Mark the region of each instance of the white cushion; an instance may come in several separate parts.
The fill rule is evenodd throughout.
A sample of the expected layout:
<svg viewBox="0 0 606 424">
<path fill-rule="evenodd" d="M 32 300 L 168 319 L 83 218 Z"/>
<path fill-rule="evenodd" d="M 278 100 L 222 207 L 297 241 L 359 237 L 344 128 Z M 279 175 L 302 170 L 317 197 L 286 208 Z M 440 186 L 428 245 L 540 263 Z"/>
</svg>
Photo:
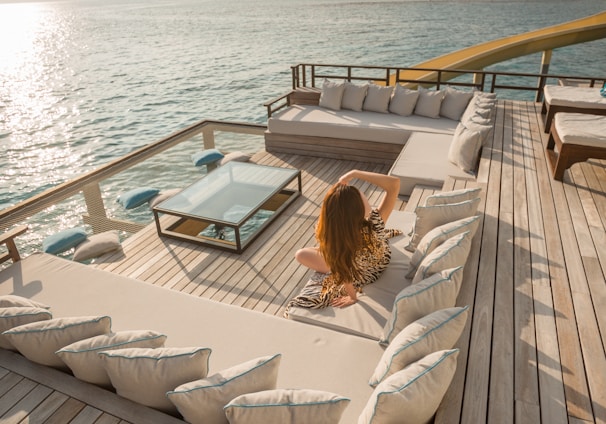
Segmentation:
<svg viewBox="0 0 606 424">
<path fill-rule="evenodd" d="M 438 90 L 429 90 L 419 87 L 419 96 L 415 107 L 414 114 L 431 118 L 439 118 L 441 105 L 444 97 L 444 91 Z"/>
<path fill-rule="evenodd" d="M 138 347 L 139 348 L 154 348 L 163 347 L 167 336 L 157 332 L 148 330 L 133 330 L 131 331 L 123 331 L 101 335 L 85 339 L 68 345 L 56 352 L 61 359 L 72 371 L 75 377 L 83 381 L 105 387 L 110 387 L 111 383 L 98 352 L 112 350 Z"/>
<path fill-rule="evenodd" d="M 178 188 L 174 188 L 176 189 L 161 190 L 158 194 L 148 201 L 150 208 L 152 208 L 164 201 L 179 193 L 182 189 Z"/>
<path fill-rule="evenodd" d="M 191 347 L 170 348 L 166 347 L 157 349 L 139 348 L 131 348 L 100 352 L 104 367 L 118 395 L 150 407 L 174 414 L 178 411 L 166 396 L 167 392 L 184 383 L 206 377 L 208 370 L 208 362 L 211 350 L 207 348 Z"/>
<path fill-rule="evenodd" d="M 344 84 L 344 91 L 342 99 L 341 108 L 351 110 L 358 111 L 362 111 L 362 109 L 368 88 L 368 84 L 358 85 L 354 84 L 350 82 L 346 81 Z"/>
<path fill-rule="evenodd" d="M 434 249 L 453 236 L 469 231 L 472 239 L 479 225 L 480 216 L 476 215 L 444 224 L 435 228 L 427 233 L 421 240 L 410 260 L 408 273 L 405 278 L 413 279 L 419 265 Z"/>
<path fill-rule="evenodd" d="M 429 196 L 425 199 L 424 206 L 430 206 L 441 205 L 458 203 L 463 202 L 468 200 L 472 200 L 478 197 L 481 191 L 481 187 L 471 187 L 473 188 L 468 188 L 449 191 L 444 191 L 433 194 Z"/>
<path fill-rule="evenodd" d="M 458 349 L 440 351 L 432 353 L 391 376 L 377 386 L 358 420 L 358 424 L 392 424 L 413 423 L 426 423 L 430 422 L 441 402 L 452 380 L 456 369 Z"/>
<path fill-rule="evenodd" d="M 419 282 L 442 270 L 447 269 L 464 266 L 468 258 L 471 245 L 471 233 L 467 231 L 454 236 L 445 241 L 437 247 L 429 254 L 424 258 L 418 267 L 412 282 L 414 284 Z"/>
<path fill-rule="evenodd" d="M 14 307 L 6 307 L 0 308 L 0 348 L 11 350 L 16 350 L 7 337 L 2 334 L 3 332 L 19 326 L 39 321 L 48 320 L 52 318 L 51 312 L 44 308 L 26 306 L 20 307 L 16 306 Z"/>
<path fill-rule="evenodd" d="M 399 371 L 414 362 L 433 352 L 452 348 L 459 338 L 466 324 L 468 312 L 468 306 L 443 309 L 433 312 L 408 325 L 394 338 L 385 351 L 369 381 L 370 385 L 374 387 L 386 378 Z"/>
<path fill-rule="evenodd" d="M 419 94 L 418 90 L 411 90 L 399 84 L 395 86 L 389 105 L 389 112 L 404 116 L 408 116 L 413 114 Z"/>
<path fill-rule="evenodd" d="M 383 335 L 380 341 L 381 344 L 388 344 L 408 325 L 424 316 L 437 310 L 454 307 L 462 279 L 463 275 L 463 267 L 459 267 L 454 269 L 443 270 L 418 283 L 404 288 L 395 298 L 391 315 L 384 328 Z"/>
<path fill-rule="evenodd" d="M 417 206 L 415 210 L 416 218 L 414 232 L 410 242 L 406 249 L 414 253 L 417 245 L 426 234 L 433 229 L 446 223 L 458 220 L 467 217 L 475 215 L 477 211 L 480 201 L 479 197 L 474 199 L 452 204 L 443 204 L 428 206 Z"/>
<path fill-rule="evenodd" d="M 167 393 L 168 397 L 188 423 L 195 424 L 229 424 L 223 409 L 232 399 L 244 394 L 266 390 L 272 390 L 276 388 L 281 354 L 254 359 L 219 372 L 206 378 L 186 383 Z"/>
<path fill-rule="evenodd" d="M 348 398 L 329 392 L 303 389 L 279 389 L 246 394 L 233 399 L 225 408 L 225 412 L 230 424 L 263 424 L 267 423 L 296 424 L 300 423 L 313 424 L 338 424 L 343 412 L 350 402 Z"/>
<path fill-rule="evenodd" d="M 376 112 L 383 113 L 388 113 L 388 108 L 391 95 L 393 91 L 393 86 L 381 86 L 374 84 L 369 84 L 365 100 L 364 99 L 363 110 Z"/>
<path fill-rule="evenodd" d="M 445 95 L 440 108 L 440 115 L 447 118 L 458 121 L 463 114 L 473 96 L 472 92 L 461 91 L 451 87 L 447 87 L 445 90 Z"/>
<path fill-rule="evenodd" d="M 15 307 L 29 307 L 49 309 L 50 306 L 21 296 L 13 295 L 2 295 L 0 298 L 0 308 Z"/>
<path fill-rule="evenodd" d="M 585 146 L 604 148 L 606 145 L 606 116 L 602 116 L 589 114 L 571 113 L 560 113 L 555 114 L 554 122 L 557 132 L 563 144 L 570 143 Z"/>
<path fill-rule="evenodd" d="M 464 171 L 473 174 L 476 168 L 483 143 L 487 135 L 490 130 L 490 126 L 478 125 L 472 125 L 460 123 L 455 132 L 448 154 L 448 160 L 459 167 Z"/>
<path fill-rule="evenodd" d="M 112 230 L 90 236 L 84 241 L 76 246 L 72 259 L 75 261 L 84 261 L 90 259 L 96 258 L 104 254 L 120 249 L 121 245 L 118 230 Z"/>
<path fill-rule="evenodd" d="M 68 370 L 64 363 L 55 353 L 59 349 L 74 342 L 95 336 L 109 333 L 111 329 L 111 319 L 107 316 L 86 316 L 82 317 L 76 317 L 56 318 L 27 324 L 14 328 L 3 333 L 12 345 L 24 356 L 33 362 L 66 370 Z"/>
<path fill-rule="evenodd" d="M 252 156 L 248 154 L 240 151 L 235 151 L 225 154 L 223 158 L 220 160 L 219 165 L 224 165 L 232 161 L 237 162 L 249 162 Z"/>
<path fill-rule="evenodd" d="M 345 87 L 343 81 L 336 82 L 325 79 L 323 83 L 322 90 L 319 101 L 319 106 L 330 109 L 335 110 L 340 110 L 341 106 L 344 89 Z"/>
</svg>

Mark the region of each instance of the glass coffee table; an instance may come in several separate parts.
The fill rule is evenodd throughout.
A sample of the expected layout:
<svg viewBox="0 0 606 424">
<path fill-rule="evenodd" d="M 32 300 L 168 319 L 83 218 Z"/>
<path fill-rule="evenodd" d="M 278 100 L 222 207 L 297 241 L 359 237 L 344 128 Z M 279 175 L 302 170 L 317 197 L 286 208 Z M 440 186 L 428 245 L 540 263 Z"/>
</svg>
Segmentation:
<svg viewBox="0 0 606 424">
<path fill-rule="evenodd" d="M 159 235 L 188 241 L 240 253 L 289 205 L 300 195 L 302 190 L 300 170 L 267 166 L 240 162 L 230 162 L 210 172 L 198 181 L 153 208 L 154 218 Z M 286 187 L 296 179 L 298 180 L 298 189 Z"/>
</svg>

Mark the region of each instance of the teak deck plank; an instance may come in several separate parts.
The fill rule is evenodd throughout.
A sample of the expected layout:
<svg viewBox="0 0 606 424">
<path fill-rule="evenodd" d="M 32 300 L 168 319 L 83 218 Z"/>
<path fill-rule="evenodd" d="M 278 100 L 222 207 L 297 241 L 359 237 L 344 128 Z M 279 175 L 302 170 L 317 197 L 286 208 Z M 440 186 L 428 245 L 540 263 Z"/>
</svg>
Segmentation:
<svg viewBox="0 0 606 424">
<path fill-rule="evenodd" d="M 457 306 L 469 306 L 468 321 L 456 346 L 460 351 L 456 373 L 435 419 L 435 424 L 466 423 L 526 423 L 557 424 L 606 423 L 606 268 L 606 160 L 596 160 L 575 164 L 566 171 L 562 182 L 553 180 L 546 160 L 545 147 L 548 135 L 543 133 L 539 103 L 499 100 L 494 119 L 494 128 L 482 153 L 476 179 L 447 178 L 443 190 L 482 186 L 479 212 L 481 219 L 464 272 L 464 283 L 457 299 Z M 286 303 L 306 282 L 311 272 L 294 261 L 296 249 L 315 244 L 314 230 L 324 193 L 345 171 L 355 168 L 387 173 L 390 165 L 259 151 L 252 159 L 257 163 L 274 166 L 285 166 L 302 169 L 303 192 L 241 255 L 158 236 L 152 224 L 123 242 L 123 251 L 109 254 L 93 266 L 179 291 L 281 316 Z M 57 423 L 71 422 L 129 423 L 133 415 L 94 398 L 84 398 L 71 387 L 71 379 L 54 381 L 51 373 L 39 370 L 33 374 L 18 363 L 13 370 L 0 365 L 0 422 Z M 417 186 L 409 198 L 401 198 L 395 209 L 412 211 L 437 189 Z M 367 183 L 356 182 L 375 205 L 381 192 Z"/>
</svg>

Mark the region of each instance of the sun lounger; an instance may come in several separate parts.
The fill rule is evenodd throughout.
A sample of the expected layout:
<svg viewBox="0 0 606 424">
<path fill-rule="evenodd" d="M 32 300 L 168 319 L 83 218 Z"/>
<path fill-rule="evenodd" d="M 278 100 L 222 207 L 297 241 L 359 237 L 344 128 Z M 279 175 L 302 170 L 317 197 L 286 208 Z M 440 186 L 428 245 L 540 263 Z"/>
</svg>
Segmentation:
<svg viewBox="0 0 606 424">
<path fill-rule="evenodd" d="M 586 87 L 564 86 L 548 85 L 544 87 L 544 99 L 541 112 L 545 115 L 544 128 L 545 133 L 549 133 L 555 113 L 561 112 L 582 113 L 598 115 L 606 115 L 606 97 L 601 96 L 599 87 Z"/>
<path fill-rule="evenodd" d="M 575 163 L 584 161 L 590 158 L 606 159 L 606 116 L 575 113 L 558 113 L 553 121 L 546 150 L 554 179 L 561 181 L 565 170 Z"/>
</svg>

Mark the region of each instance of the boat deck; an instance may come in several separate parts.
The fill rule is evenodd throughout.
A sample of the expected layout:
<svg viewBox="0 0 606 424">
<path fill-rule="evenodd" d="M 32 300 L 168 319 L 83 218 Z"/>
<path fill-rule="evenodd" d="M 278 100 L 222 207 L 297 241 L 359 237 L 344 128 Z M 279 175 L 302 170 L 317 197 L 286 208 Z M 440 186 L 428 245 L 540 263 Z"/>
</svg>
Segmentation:
<svg viewBox="0 0 606 424">
<path fill-rule="evenodd" d="M 561 182 L 551 179 L 544 152 L 547 136 L 543 131 L 539 104 L 519 101 L 499 101 L 492 144 L 484 148 L 477 181 L 448 180 L 443 188 L 450 189 L 479 185 L 484 188 L 480 211 L 483 216 L 465 271 L 465 279 L 457 303 L 471 306 L 468 323 L 458 345 L 461 351 L 455 378 L 436 416 L 436 423 L 606 423 L 606 315 L 602 312 L 606 306 L 606 162 L 594 160 L 572 166 Z M 97 267 L 168 288 L 280 316 L 285 305 L 306 282 L 309 271 L 295 262 L 292 256 L 298 248 L 314 244 L 313 232 L 323 195 L 342 173 L 355 168 L 387 173 L 389 166 L 301 156 L 277 155 L 260 152 L 253 158 L 258 163 L 302 169 L 303 194 L 278 217 L 245 252 L 239 255 L 158 236 L 152 224 L 123 243 L 123 253 L 106 256 Z M 18 380 L 18 373 L 0 368 L 0 422 L 27 422 L 27 414 L 20 414 L 18 420 L 5 420 L 6 415 L 27 393 L 20 398 L 4 388 L 6 379 Z M 411 210 L 434 190 L 417 188 L 409 199 L 401 199 L 396 208 Z M 372 186 L 360 185 L 372 202 L 379 196 Z M 29 410 L 39 412 L 38 403 Z M 77 421 L 95 423 L 95 419 Z M 48 395 L 45 402 L 54 402 Z"/>
</svg>

